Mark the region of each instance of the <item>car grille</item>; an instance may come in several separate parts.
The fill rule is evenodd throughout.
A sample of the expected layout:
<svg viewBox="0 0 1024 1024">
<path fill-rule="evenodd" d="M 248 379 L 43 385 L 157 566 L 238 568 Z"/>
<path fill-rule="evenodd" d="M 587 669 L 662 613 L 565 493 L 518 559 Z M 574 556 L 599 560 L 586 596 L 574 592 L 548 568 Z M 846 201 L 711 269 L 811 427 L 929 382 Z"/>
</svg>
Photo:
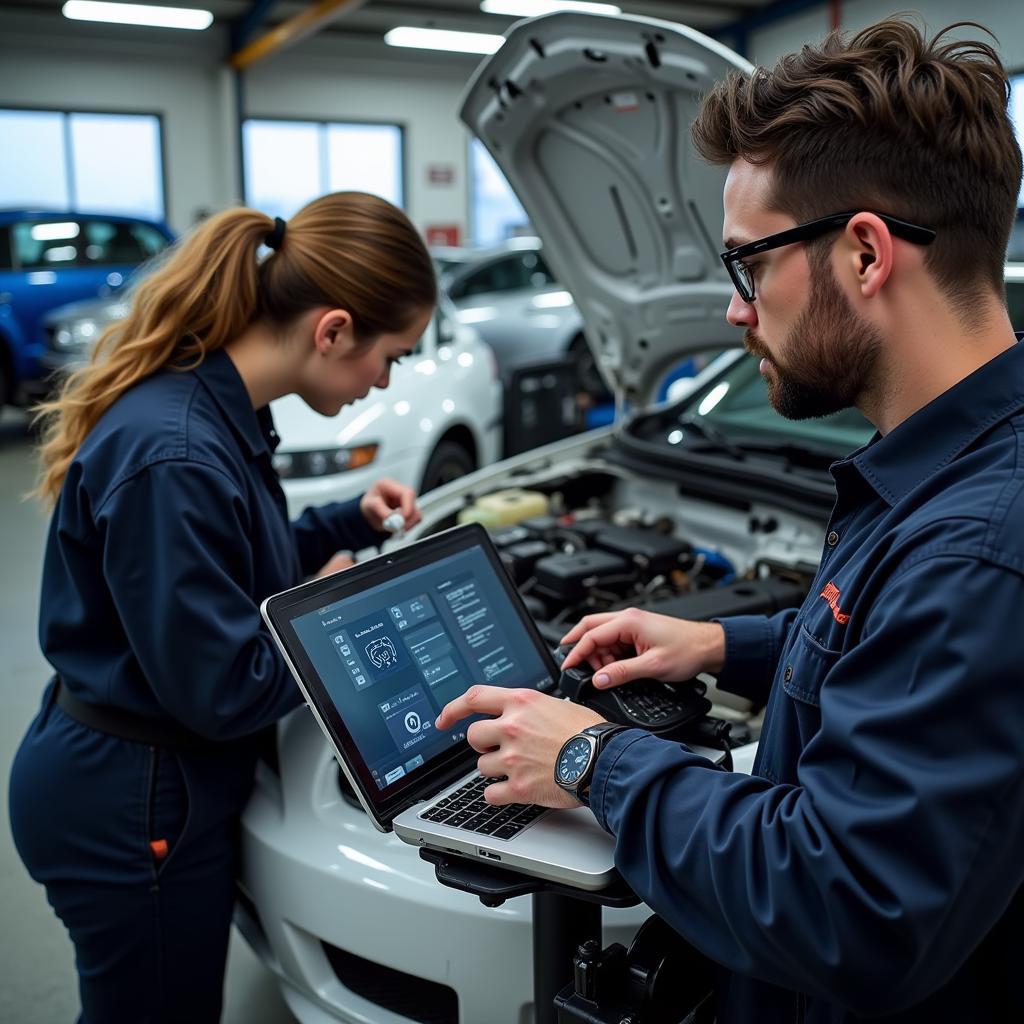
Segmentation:
<svg viewBox="0 0 1024 1024">
<path fill-rule="evenodd" d="M 417 977 L 376 963 L 322 942 L 325 953 L 340 982 L 353 993 L 393 1013 L 423 1024 L 458 1024 L 458 996 L 451 987 Z"/>
</svg>

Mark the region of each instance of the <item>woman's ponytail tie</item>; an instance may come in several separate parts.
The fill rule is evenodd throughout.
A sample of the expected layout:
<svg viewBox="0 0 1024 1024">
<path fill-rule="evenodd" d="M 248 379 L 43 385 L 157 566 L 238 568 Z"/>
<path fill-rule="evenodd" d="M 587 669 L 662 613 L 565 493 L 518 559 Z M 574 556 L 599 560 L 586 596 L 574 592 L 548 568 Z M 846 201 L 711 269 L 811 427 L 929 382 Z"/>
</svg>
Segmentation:
<svg viewBox="0 0 1024 1024">
<path fill-rule="evenodd" d="M 282 246 L 286 229 L 286 221 L 279 217 L 275 217 L 273 229 L 267 234 L 264 241 L 267 247 L 275 251 L 279 251 Z"/>
</svg>

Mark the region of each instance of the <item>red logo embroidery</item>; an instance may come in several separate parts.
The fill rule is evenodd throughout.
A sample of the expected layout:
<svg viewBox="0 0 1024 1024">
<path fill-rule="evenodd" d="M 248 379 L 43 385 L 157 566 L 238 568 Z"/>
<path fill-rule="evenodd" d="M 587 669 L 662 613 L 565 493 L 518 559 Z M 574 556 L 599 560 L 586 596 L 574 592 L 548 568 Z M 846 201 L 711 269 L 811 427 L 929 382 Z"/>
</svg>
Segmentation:
<svg viewBox="0 0 1024 1024">
<path fill-rule="evenodd" d="M 832 611 L 835 620 L 841 625 L 847 624 L 849 620 L 849 615 L 841 611 L 839 606 L 840 592 L 833 582 L 829 582 L 825 587 L 819 596 L 827 602 Z"/>
</svg>

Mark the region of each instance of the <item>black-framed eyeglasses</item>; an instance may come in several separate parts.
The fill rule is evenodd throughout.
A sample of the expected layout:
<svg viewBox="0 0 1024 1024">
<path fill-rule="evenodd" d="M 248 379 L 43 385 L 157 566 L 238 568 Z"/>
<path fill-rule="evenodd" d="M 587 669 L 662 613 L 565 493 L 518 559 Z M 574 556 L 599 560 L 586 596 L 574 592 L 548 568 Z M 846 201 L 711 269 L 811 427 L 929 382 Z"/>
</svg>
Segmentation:
<svg viewBox="0 0 1024 1024">
<path fill-rule="evenodd" d="M 842 229 L 858 213 L 875 211 L 851 211 L 819 218 L 780 232 L 738 246 L 721 253 L 720 257 L 737 291 L 744 302 L 749 303 L 755 299 L 755 287 L 751 267 L 743 262 L 748 257 L 794 243 L 807 241 L 832 231 Z M 909 223 L 885 214 L 875 212 L 877 216 L 885 223 L 893 235 L 917 245 L 928 245 L 936 238 L 934 230 Z"/>
</svg>

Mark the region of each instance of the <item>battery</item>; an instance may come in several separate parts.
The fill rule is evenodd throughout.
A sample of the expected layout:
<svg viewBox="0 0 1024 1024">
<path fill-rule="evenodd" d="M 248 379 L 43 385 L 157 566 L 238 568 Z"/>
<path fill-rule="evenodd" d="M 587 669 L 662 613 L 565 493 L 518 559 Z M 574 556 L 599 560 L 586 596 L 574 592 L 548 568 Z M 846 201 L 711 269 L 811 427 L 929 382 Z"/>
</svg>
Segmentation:
<svg viewBox="0 0 1024 1024">
<path fill-rule="evenodd" d="M 568 604 L 576 603 L 582 600 L 594 589 L 623 590 L 636 581 L 636 573 L 625 559 L 605 551 L 588 550 L 569 554 L 550 555 L 536 562 L 534 569 L 538 589 Z"/>
<path fill-rule="evenodd" d="M 773 577 L 754 580 L 738 580 L 728 584 L 666 598 L 657 598 L 640 602 L 640 606 L 659 613 L 687 619 L 706 620 L 723 616 L 754 614 L 770 615 L 782 609 L 800 606 L 806 594 L 806 588 L 797 583 Z"/>
<path fill-rule="evenodd" d="M 514 582 L 518 585 L 526 581 L 533 573 L 534 567 L 538 560 L 550 554 L 551 550 L 550 546 L 542 540 L 529 540 L 509 546 L 499 552 L 499 557 Z"/>
<path fill-rule="evenodd" d="M 688 568 L 693 562 L 691 545 L 676 537 L 638 528 L 611 526 L 595 534 L 594 545 L 598 548 L 628 559 L 641 570 L 652 575 L 666 574 L 674 570 Z"/>
<path fill-rule="evenodd" d="M 490 531 L 490 539 L 499 550 L 530 540 L 532 536 L 529 531 L 517 525 L 495 529 Z"/>
<path fill-rule="evenodd" d="M 521 520 L 519 525 L 533 536 L 543 539 L 550 539 L 556 535 L 561 528 L 560 522 L 556 517 L 549 515 L 539 515 Z"/>
</svg>

